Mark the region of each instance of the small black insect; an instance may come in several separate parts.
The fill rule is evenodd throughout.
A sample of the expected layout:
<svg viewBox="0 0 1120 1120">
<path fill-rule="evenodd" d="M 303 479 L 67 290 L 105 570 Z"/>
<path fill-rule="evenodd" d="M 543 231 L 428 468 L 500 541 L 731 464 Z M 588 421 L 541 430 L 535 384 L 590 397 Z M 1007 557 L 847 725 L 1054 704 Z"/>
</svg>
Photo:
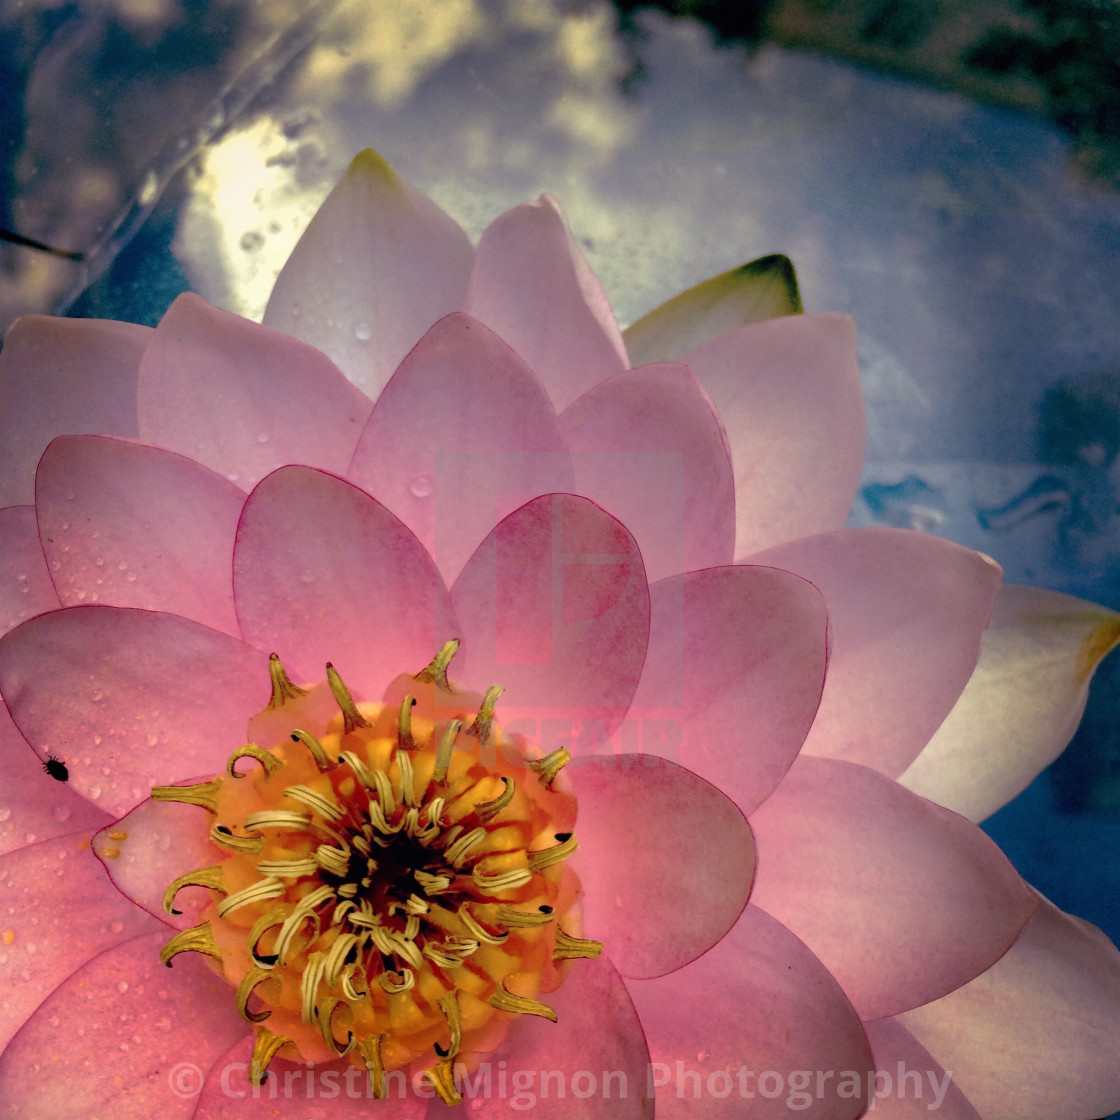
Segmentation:
<svg viewBox="0 0 1120 1120">
<path fill-rule="evenodd" d="M 43 764 L 43 768 L 46 773 L 53 778 L 58 781 L 64 782 L 68 781 L 69 775 L 68 769 L 65 763 L 51 754 Z"/>
</svg>

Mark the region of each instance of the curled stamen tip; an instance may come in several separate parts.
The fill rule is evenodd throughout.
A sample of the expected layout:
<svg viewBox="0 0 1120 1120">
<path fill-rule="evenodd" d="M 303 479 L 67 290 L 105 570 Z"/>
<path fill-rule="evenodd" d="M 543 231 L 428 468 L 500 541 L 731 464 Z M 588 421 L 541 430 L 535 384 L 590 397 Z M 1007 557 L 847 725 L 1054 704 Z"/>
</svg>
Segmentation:
<svg viewBox="0 0 1120 1120">
<path fill-rule="evenodd" d="M 327 662 L 326 669 L 328 685 L 342 713 L 344 724 L 344 733 L 350 733 L 359 728 L 367 728 L 371 726 L 359 711 L 348 688 L 331 662 Z"/>
</svg>

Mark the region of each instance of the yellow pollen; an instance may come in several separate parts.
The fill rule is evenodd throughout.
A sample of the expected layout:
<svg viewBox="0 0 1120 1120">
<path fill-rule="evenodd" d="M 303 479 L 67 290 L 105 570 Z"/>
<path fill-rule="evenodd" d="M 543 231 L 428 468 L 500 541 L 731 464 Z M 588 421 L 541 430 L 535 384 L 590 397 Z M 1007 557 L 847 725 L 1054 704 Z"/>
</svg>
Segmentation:
<svg viewBox="0 0 1120 1120">
<path fill-rule="evenodd" d="M 308 696 L 323 693 L 292 684 L 278 658 L 270 658 L 269 738 L 282 730 L 280 741 L 243 744 L 231 753 L 225 774 L 194 785 L 155 788 L 152 799 L 190 803 L 212 815 L 201 828 L 214 847 L 214 864 L 180 876 L 168 886 L 164 902 L 170 912 L 180 889 L 197 886 L 212 892 L 198 926 L 177 933 L 160 953 L 166 965 L 180 952 L 197 951 L 217 961 L 239 1014 L 256 1029 L 251 1078 L 259 1084 L 276 1055 L 316 1063 L 345 1058 L 368 1073 L 371 1096 L 385 1096 L 387 1070 L 422 1068 L 435 1091 L 448 1105 L 459 1102 L 454 1073 L 493 1051 L 514 1019 L 524 1013 L 556 1020 L 555 1012 L 534 995 L 555 989 L 573 958 L 597 956 L 600 944 L 577 937 L 579 883 L 565 861 L 576 849 L 573 799 L 556 780 L 569 756 L 564 748 L 543 758 L 519 737 L 505 738 L 493 717 L 499 686 L 482 696 L 457 692 L 447 675 L 459 642 L 450 640 L 424 669 L 390 685 L 391 704 L 358 703 L 333 666 L 327 666 L 327 685 L 339 708 L 332 720 L 321 720 Z M 258 763 L 237 770 L 241 758 Z"/>
</svg>

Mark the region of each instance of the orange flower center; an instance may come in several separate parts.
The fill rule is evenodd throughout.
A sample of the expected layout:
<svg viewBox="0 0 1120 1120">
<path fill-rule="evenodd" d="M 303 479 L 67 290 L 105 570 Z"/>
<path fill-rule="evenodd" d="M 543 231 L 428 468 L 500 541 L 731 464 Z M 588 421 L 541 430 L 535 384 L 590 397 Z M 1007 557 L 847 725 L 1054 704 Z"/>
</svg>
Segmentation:
<svg viewBox="0 0 1120 1120">
<path fill-rule="evenodd" d="M 209 836 L 221 861 L 175 879 L 164 898 L 170 912 L 179 889 L 194 884 L 212 890 L 201 924 L 175 935 L 161 953 L 166 964 L 181 951 L 200 951 L 216 959 L 236 994 L 237 1008 L 257 1029 L 251 1076 L 259 1084 L 277 1053 L 317 1063 L 345 1056 L 368 1072 L 373 1096 L 386 1095 L 385 1071 L 408 1066 L 422 1070 L 446 1102 L 456 1104 L 455 1067 L 471 1068 L 502 1042 L 512 1020 L 523 1013 L 557 1018 L 537 996 L 559 986 L 563 960 L 598 955 L 600 944 L 578 938 L 578 880 L 564 862 L 575 849 L 575 799 L 555 782 L 568 754 L 562 750 L 545 757 L 520 737 L 505 738 L 492 720 L 497 687 L 481 698 L 454 692 L 445 674 L 457 644 L 449 642 L 424 671 L 393 683 L 389 695 L 404 693 L 399 704 L 357 704 L 330 665 L 327 684 L 340 710 L 321 728 L 293 727 L 287 741 L 242 746 L 230 756 L 226 774 L 193 786 L 156 788 L 152 798 L 199 804 L 214 816 Z M 272 713 L 299 710 L 307 691 L 293 685 L 274 656 Z M 260 763 L 248 772 L 234 769 L 243 757 Z"/>
</svg>

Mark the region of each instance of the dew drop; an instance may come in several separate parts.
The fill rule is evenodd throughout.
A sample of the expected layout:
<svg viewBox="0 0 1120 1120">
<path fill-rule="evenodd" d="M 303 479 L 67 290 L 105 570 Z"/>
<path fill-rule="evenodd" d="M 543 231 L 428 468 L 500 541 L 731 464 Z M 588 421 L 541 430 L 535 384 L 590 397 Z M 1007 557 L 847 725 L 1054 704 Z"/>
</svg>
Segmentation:
<svg viewBox="0 0 1120 1120">
<path fill-rule="evenodd" d="M 89 797 L 94 800 L 96 800 L 100 798 L 102 791 L 101 786 L 92 786 L 89 791 Z"/>
<path fill-rule="evenodd" d="M 260 444 L 264 444 L 268 442 L 269 436 L 267 432 L 261 432 L 257 434 L 256 440 Z"/>
<path fill-rule="evenodd" d="M 135 572 L 130 571 L 126 573 L 126 581 L 131 583 L 136 581 L 137 577 Z"/>
<path fill-rule="evenodd" d="M 72 814 L 72 808 L 69 804 L 63 803 L 54 807 L 53 814 L 58 821 L 63 822 L 69 819 Z"/>
<path fill-rule="evenodd" d="M 92 741 L 94 746 L 99 746 L 102 742 L 102 737 L 98 734 L 93 734 Z M 89 759 L 87 757 L 84 761 L 87 766 L 89 763 Z"/>
<path fill-rule="evenodd" d="M 117 983 L 116 987 L 119 993 L 123 994 L 127 992 L 129 986 L 127 981 L 122 980 Z"/>
<path fill-rule="evenodd" d="M 258 230 L 249 231 L 242 235 L 239 242 L 240 247 L 243 251 L 250 252 L 258 251 L 264 245 L 264 237 Z"/>
<path fill-rule="evenodd" d="M 37 950 L 37 945 L 33 942 L 28 942 L 24 947 L 25 952 L 29 955 L 33 955 Z"/>
<path fill-rule="evenodd" d="M 122 921 L 116 920 L 111 922 L 109 928 L 112 933 L 117 934 L 121 933 L 123 931 L 124 925 Z"/>
<path fill-rule="evenodd" d="M 353 332 L 354 336 L 358 341 L 365 342 L 369 341 L 371 337 L 371 331 L 368 324 L 362 322 L 355 325 Z"/>
<path fill-rule="evenodd" d="M 309 570 L 302 570 L 300 576 L 301 583 L 308 584 L 313 583 L 315 579 L 315 573 Z"/>
<path fill-rule="evenodd" d="M 118 570 L 125 571 L 128 567 L 128 562 L 125 560 L 121 560 L 117 566 Z"/>
<path fill-rule="evenodd" d="M 152 733 L 147 736 L 147 745 L 154 748 L 158 743 L 159 739 L 157 734 Z"/>
<path fill-rule="evenodd" d="M 0 810 L 0 822 L 5 821 L 9 819 L 11 815 L 11 807 L 2 807 Z"/>
<path fill-rule="evenodd" d="M 414 478 L 410 484 L 410 490 L 413 495 L 418 498 L 425 498 L 431 495 L 433 491 L 433 483 L 430 475 L 423 474 Z"/>
</svg>

